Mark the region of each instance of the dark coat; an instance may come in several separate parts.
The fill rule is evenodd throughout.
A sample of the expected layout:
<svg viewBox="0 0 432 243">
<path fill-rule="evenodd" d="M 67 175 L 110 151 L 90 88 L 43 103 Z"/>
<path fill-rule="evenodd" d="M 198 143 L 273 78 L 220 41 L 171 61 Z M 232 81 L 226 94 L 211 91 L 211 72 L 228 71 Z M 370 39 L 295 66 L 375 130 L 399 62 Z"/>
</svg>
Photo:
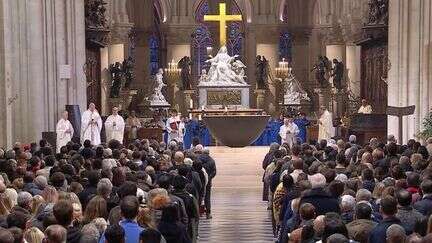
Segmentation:
<svg viewBox="0 0 432 243">
<path fill-rule="evenodd" d="M 302 197 L 300 202 L 300 206 L 305 203 L 310 203 L 315 206 L 316 214 L 319 215 L 323 215 L 329 212 L 333 212 L 340 213 L 340 210 L 338 200 L 332 196 L 322 188 L 314 188 L 304 193 L 303 197 Z"/>
<path fill-rule="evenodd" d="M 206 154 L 201 154 L 199 157 L 200 160 L 208 175 L 210 182 L 216 175 L 216 164 L 213 158 L 210 156 Z"/>
<path fill-rule="evenodd" d="M 398 218 L 394 217 L 390 217 L 385 219 L 384 219 L 370 232 L 369 239 L 369 243 L 381 243 L 386 242 L 386 232 L 389 227 L 394 224 L 398 224 L 401 225 L 401 221 Z"/>
<path fill-rule="evenodd" d="M 165 239 L 167 243 L 190 243 L 192 242 L 189 237 L 187 233 L 186 228 L 182 223 L 178 222 L 179 223 L 161 221 L 158 226 L 158 229 Z"/>
<path fill-rule="evenodd" d="M 432 214 L 432 195 L 426 195 L 426 196 L 414 204 L 414 208 L 418 211 L 424 215 L 428 216 Z"/>
</svg>

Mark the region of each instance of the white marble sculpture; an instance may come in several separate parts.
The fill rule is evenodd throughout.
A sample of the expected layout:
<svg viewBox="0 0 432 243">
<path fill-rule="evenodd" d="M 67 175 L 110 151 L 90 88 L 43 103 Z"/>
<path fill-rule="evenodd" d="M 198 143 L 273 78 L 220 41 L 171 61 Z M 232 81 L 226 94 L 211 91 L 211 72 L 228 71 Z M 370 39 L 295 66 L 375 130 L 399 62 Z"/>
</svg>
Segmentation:
<svg viewBox="0 0 432 243">
<path fill-rule="evenodd" d="M 224 46 L 222 46 L 216 56 L 206 61 L 206 62 L 211 64 L 208 74 L 204 72 L 200 80 L 199 86 L 244 86 L 248 84 L 245 81 L 245 73 L 244 68 L 246 67 L 240 60 L 236 60 L 238 55 L 231 57 L 227 52 L 227 48 Z"/>
<path fill-rule="evenodd" d="M 296 79 L 290 68 L 290 70 L 288 76 L 286 80 L 286 92 L 284 96 L 284 104 L 293 105 L 300 105 L 302 100 L 307 100 L 309 101 L 310 99 L 307 94 Z"/>
<path fill-rule="evenodd" d="M 165 105 L 169 105 L 169 104 L 166 100 L 162 92 L 163 87 L 167 86 L 166 85 L 163 81 L 163 69 L 159 69 L 157 73 L 154 78 L 155 86 L 155 88 L 150 101 L 152 106 L 153 105 L 160 105 L 164 106 Z"/>
</svg>

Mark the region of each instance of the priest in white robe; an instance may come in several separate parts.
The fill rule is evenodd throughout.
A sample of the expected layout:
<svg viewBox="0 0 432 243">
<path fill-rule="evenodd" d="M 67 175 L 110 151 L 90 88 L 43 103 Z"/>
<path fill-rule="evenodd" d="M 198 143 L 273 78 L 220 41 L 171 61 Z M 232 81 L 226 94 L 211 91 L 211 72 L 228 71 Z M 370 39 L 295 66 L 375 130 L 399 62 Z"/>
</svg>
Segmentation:
<svg viewBox="0 0 432 243">
<path fill-rule="evenodd" d="M 369 105 L 367 101 L 364 99 L 362 99 L 362 104 L 358 111 L 358 113 L 363 114 L 371 114 L 373 111 L 371 105 Z"/>
<path fill-rule="evenodd" d="M 279 135 L 281 138 L 281 140 L 282 144 L 287 143 L 290 147 L 291 148 L 297 141 L 297 137 L 300 131 L 299 130 L 298 126 L 294 123 L 292 118 L 285 118 L 284 121 L 284 126 L 283 124 L 280 128 Z"/>
<path fill-rule="evenodd" d="M 63 110 L 62 117 L 58 122 L 56 126 L 57 144 L 57 153 L 59 153 L 62 147 L 67 145 L 67 143 L 71 141 L 74 133 L 74 130 L 72 125 L 68 119 L 68 112 Z"/>
<path fill-rule="evenodd" d="M 102 128 L 102 121 L 101 117 L 95 107 L 95 103 L 90 103 L 88 110 L 87 110 L 82 114 L 81 123 L 81 143 L 83 144 L 85 140 L 90 140 L 92 145 L 96 146 L 100 144 L 101 143 L 101 139 L 100 135 Z"/>
<path fill-rule="evenodd" d="M 113 107 L 112 111 L 112 115 L 109 116 L 105 122 L 105 127 L 107 143 L 108 142 L 112 140 L 116 140 L 120 142 L 121 143 L 123 143 L 124 134 L 125 124 L 123 117 L 118 114 L 118 109 L 117 107 Z"/>
<path fill-rule="evenodd" d="M 177 112 L 176 110 L 172 110 L 169 118 L 167 119 L 166 124 L 166 130 L 168 134 L 168 143 L 172 141 L 181 142 L 181 134 L 180 120 L 178 119 Z"/>
<path fill-rule="evenodd" d="M 328 140 L 335 136 L 335 129 L 333 125 L 333 118 L 332 113 L 329 112 L 326 107 L 321 107 L 320 112 L 321 110 L 321 115 L 319 119 L 318 118 L 319 129 L 318 140 Z"/>
</svg>

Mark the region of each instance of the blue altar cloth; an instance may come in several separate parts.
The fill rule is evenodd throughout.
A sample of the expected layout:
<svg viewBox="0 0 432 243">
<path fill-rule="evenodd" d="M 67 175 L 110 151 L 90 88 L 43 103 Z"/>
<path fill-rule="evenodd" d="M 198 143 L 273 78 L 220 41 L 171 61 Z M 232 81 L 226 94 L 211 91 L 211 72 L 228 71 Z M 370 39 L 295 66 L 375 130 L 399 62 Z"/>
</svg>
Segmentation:
<svg viewBox="0 0 432 243">
<path fill-rule="evenodd" d="M 187 149 L 191 148 L 192 141 L 194 137 L 198 137 L 202 145 L 206 146 L 210 146 L 213 139 L 211 134 L 208 128 L 204 124 L 199 122 L 195 120 L 193 120 L 186 123 L 185 127 L 184 144 L 184 148 Z M 267 146 L 274 142 L 279 143 L 280 145 L 281 139 L 279 136 L 279 132 L 280 128 L 283 124 L 283 122 L 277 119 L 270 119 L 265 129 L 261 135 L 252 143 L 252 146 Z"/>
</svg>

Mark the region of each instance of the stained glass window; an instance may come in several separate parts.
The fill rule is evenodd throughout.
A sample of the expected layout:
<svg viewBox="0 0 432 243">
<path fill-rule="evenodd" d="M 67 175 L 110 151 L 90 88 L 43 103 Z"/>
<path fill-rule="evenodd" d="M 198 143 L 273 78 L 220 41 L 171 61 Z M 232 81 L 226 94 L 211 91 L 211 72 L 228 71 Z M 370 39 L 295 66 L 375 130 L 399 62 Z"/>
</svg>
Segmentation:
<svg viewBox="0 0 432 243">
<path fill-rule="evenodd" d="M 203 20 L 204 20 L 204 15 L 209 14 L 209 6 L 207 1 L 204 1 L 200 6 L 197 11 L 196 16 L 196 21 L 200 23 L 198 27 L 195 30 L 192 35 L 192 49 L 193 51 L 192 56 L 193 64 L 193 68 L 192 72 L 194 76 L 198 78 L 200 75 L 202 70 L 207 68 L 205 61 L 207 60 L 207 48 L 213 47 L 213 40 L 210 32 L 206 24 Z"/>
<path fill-rule="evenodd" d="M 160 44 L 158 36 L 156 34 L 152 34 L 149 39 L 150 55 L 150 73 L 151 75 L 155 75 L 157 72 L 159 68 L 159 48 Z"/>
<path fill-rule="evenodd" d="M 279 56 L 281 61 L 283 58 L 287 61 L 291 63 L 292 61 L 292 36 L 289 32 L 285 31 L 280 34 L 279 45 Z"/>
<path fill-rule="evenodd" d="M 195 17 L 196 21 L 200 24 L 195 30 L 192 35 L 192 46 L 193 74 L 196 78 L 200 76 L 201 70 L 209 68 L 205 62 L 208 58 L 207 51 L 208 46 L 213 48 L 213 52 L 217 51 L 218 47 L 216 47 L 213 38 L 215 35 L 210 32 L 209 28 L 210 24 L 208 22 L 204 22 L 204 15 L 210 14 L 209 0 L 204 0 L 198 8 Z M 237 55 L 241 58 L 243 54 L 243 49 L 242 49 L 244 40 L 243 27 L 243 23 L 237 22 L 232 22 L 228 24 L 227 43 L 227 47 L 229 55 Z M 229 14 L 242 14 L 237 4 L 232 0 L 231 9 Z"/>
</svg>

